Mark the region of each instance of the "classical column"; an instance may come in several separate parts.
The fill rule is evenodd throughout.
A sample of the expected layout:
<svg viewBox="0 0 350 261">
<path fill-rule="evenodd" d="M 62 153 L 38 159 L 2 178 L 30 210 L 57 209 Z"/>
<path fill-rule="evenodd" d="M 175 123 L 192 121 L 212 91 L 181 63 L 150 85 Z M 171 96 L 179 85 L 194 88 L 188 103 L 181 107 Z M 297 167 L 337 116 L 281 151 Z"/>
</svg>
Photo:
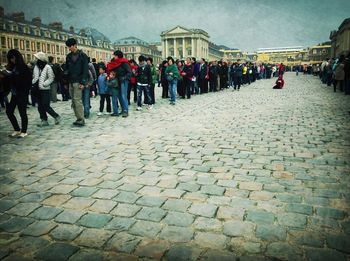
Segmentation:
<svg viewBox="0 0 350 261">
<path fill-rule="evenodd" d="M 165 58 L 169 57 L 168 56 L 168 40 L 169 39 L 165 38 Z"/>
<path fill-rule="evenodd" d="M 165 41 L 167 40 L 163 39 L 162 44 L 162 54 L 163 58 L 166 58 L 165 53 Z"/>
<path fill-rule="evenodd" d="M 195 57 L 194 52 L 194 40 L 192 35 L 191 38 L 191 56 L 194 57 Z"/>
<path fill-rule="evenodd" d="M 178 58 L 176 56 L 176 38 L 174 38 L 174 57 Z"/>
<path fill-rule="evenodd" d="M 182 57 L 185 58 L 185 37 L 183 37 L 182 44 L 183 47 L 182 52 Z"/>
</svg>

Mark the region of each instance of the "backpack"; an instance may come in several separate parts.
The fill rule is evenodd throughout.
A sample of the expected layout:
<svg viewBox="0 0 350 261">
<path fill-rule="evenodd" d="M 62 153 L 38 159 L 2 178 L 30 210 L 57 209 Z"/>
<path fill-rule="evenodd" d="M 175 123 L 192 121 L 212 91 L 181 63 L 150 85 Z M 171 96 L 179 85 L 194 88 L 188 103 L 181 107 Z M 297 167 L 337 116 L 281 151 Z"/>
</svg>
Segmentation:
<svg viewBox="0 0 350 261">
<path fill-rule="evenodd" d="M 54 64 L 52 65 L 51 66 L 51 67 L 53 71 L 55 77 L 54 80 L 56 82 L 60 82 L 62 78 L 63 71 L 59 64 Z"/>
</svg>

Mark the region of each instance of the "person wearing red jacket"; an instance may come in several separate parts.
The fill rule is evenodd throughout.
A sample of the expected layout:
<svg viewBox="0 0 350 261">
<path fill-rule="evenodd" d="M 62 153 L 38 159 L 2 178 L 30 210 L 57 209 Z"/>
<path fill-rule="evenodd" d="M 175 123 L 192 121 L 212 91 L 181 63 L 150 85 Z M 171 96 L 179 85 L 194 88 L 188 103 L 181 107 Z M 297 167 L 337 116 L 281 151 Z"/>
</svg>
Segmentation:
<svg viewBox="0 0 350 261">
<path fill-rule="evenodd" d="M 284 85 L 283 75 L 279 75 L 278 80 L 277 78 L 276 85 L 272 88 L 275 89 L 281 89 L 285 86 Z"/>
<path fill-rule="evenodd" d="M 185 62 L 185 64 L 181 73 L 183 80 L 184 92 L 183 90 L 182 98 L 185 98 L 185 94 L 187 96 L 187 100 L 191 98 L 191 93 L 192 81 L 194 73 L 194 67 L 191 60 L 191 57 L 188 57 Z"/>
</svg>

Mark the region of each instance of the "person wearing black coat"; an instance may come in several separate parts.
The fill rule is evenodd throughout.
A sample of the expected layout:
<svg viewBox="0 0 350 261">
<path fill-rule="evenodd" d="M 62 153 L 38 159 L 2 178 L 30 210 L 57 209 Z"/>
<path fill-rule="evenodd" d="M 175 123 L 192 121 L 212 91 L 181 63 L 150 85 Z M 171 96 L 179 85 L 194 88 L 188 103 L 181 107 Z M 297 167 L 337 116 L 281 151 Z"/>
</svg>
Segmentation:
<svg viewBox="0 0 350 261">
<path fill-rule="evenodd" d="M 200 94 L 207 93 L 208 93 L 208 68 L 204 58 L 203 57 L 200 61 L 200 65 L 198 77 L 199 78 Z"/>
<path fill-rule="evenodd" d="M 30 70 L 24 62 L 22 54 L 18 50 L 12 49 L 8 51 L 7 56 L 8 64 L 6 69 L 7 69 L 9 80 L 11 96 L 11 100 L 6 107 L 6 113 L 14 129 L 13 133 L 8 136 L 14 138 L 16 137 L 23 138 L 27 136 L 28 117 L 27 114 L 27 104 L 29 92 L 32 82 L 32 75 Z M 17 107 L 21 118 L 21 128 L 20 128 L 16 117 L 14 113 L 16 107 Z"/>
<path fill-rule="evenodd" d="M 350 52 L 349 52 L 345 60 L 344 65 L 344 71 L 345 77 L 344 79 L 345 95 L 350 95 Z"/>
<path fill-rule="evenodd" d="M 212 92 L 216 92 L 217 90 L 217 86 L 218 70 L 218 66 L 216 65 L 216 61 L 212 62 L 211 62 L 209 66 L 209 84 L 210 88 L 209 91 Z"/>
<path fill-rule="evenodd" d="M 234 84 L 234 89 L 235 91 L 238 86 L 238 89 L 239 91 L 242 83 L 243 69 L 243 68 L 241 64 L 240 65 L 240 60 L 236 60 L 238 61 L 236 63 L 232 65 L 231 72 L 233 74 Z"/>
<path fill-rule="evenodd" d="M 227 88 L 228 76 L 228 67 L 226 62 L 223 62 L 221 67 L 220 74 L 220 90 L 222 90 L 226 88 Z"/>
</svg>

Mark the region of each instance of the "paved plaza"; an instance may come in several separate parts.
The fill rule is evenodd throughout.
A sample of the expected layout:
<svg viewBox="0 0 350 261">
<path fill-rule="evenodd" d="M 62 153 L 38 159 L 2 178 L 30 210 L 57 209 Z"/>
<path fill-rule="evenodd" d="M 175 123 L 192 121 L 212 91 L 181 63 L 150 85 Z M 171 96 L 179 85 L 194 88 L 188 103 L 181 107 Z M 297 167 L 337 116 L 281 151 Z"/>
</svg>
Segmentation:
<svg viewBox="0 0 350 261">
<path fill-rule="evenodd" d="M 338 260 L 350 260 L 350 120 L 350 97 L 323 85 L 316 76 L 287 73 L 285 77 L 286 84 L 284 90 L 271 90 L 276 79 L 260 80 L 238 91 L 226 90 L 221 92 L 194 96 L 189 100 L 178 100 L 176 106 L 171 106 L 167 100 L 157 99 L 153 110 L 136 111 L 136 106 L 132 103 L 128 118 L 104 116 L 96 116 L 99 98 L 92 99 L 92 115 L 83 128 L 72 127 L 74 117 L 69 102 L 58 102 L 52 105 L 62 117 L 61 125 L 54 125 L 53 119 L 49 117 L 50 127 L 38 128 L 39 115 L 35 107 L 29 109 L 29 135 L 23 139 L 11 139 L 6 136 L 13 130 L 3 110 L 0 114 L 0 259 L 9 260 L 202 260 Z M 156 87 L 158 98 L 162 89 Z"/>
</svg>

